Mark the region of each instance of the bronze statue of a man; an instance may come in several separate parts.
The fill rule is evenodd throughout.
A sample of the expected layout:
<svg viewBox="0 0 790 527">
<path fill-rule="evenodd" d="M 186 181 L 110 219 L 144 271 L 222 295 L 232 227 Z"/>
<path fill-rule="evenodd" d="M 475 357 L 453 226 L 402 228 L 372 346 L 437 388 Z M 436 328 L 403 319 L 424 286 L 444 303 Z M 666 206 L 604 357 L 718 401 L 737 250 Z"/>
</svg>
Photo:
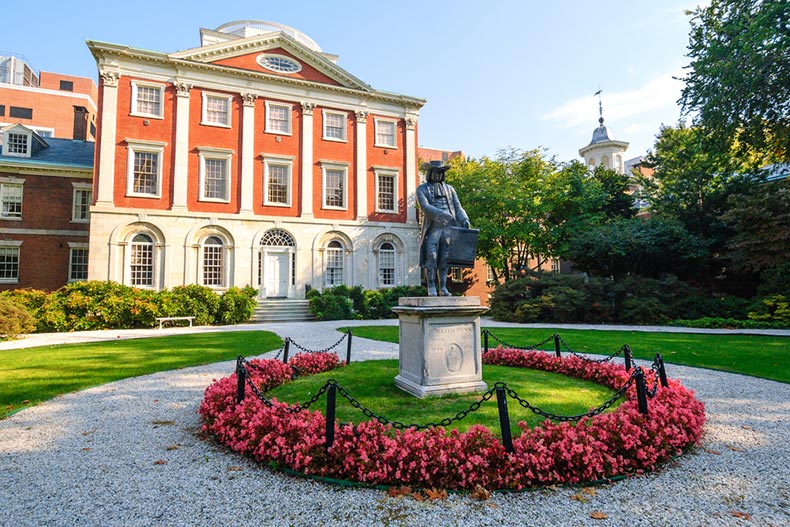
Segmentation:
<svg viewBox="0 0 790 527">
<path fill-rule="evenodd" d="M 425 269 L 429 296 L 437 296 L 437 273 L 438 271 L 439 294 L 443 296 L 451 296 L 446 286 L 448 271 L 447 255 L 450 242 L 450 227 L 470 228 L 468 215 L 461 205 L 454 188 L 445 182 L 445 173 L 450 167 L 439 162 L 435 162 L 425 163 L 420 167 L 426 174 L 426 182 L 418 186 L 416 192 L 418 202 L 424 216 L 421 232 L 420 253 L 420 266 Z"/>
</svg>

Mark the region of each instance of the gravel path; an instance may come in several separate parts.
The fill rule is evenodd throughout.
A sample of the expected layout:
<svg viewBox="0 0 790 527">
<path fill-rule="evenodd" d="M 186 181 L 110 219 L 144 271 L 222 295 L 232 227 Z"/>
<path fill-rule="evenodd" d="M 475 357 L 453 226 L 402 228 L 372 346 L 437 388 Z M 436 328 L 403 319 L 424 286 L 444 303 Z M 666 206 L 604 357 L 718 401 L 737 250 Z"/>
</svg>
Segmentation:
<svg viewBox="0 0 790 527">
<path fill-rule="evenodd" d="M 455 494 L 440 502 L 418 502 L 410 498 L 391 498 L 377 490 L 339 488 L 266 470 L 197 435 L 201 423 L 196 413 L 203 391 L 212 379 L 231 373 L 234 365 L 226 362 L 125 380 L 62 396 L 18 413 L 0 423 L 0 526 L 142 526 L 395 525 L 474 526 L 478 525 L 721 526 L 790 526 L 790 385 L 715 371 L 668 365 L 668 374 L 689 386 L 706 405 L 707 421 L 702 446 L 654 474 L 596 488 L 595 496 L 585 495 L 586 503 L 573 499 L 578 489 L 563 488 L 510 494 L 498 493 L 485 503 Z M 270 329 L 312 349 L 334 342 L 337 323 L 255 325 L 255 329 Z M 397 357 L 397 346 L 354 337 L 354 359 Z M 607 519 L 592 519 L 593 512 L 605 513 Z"/>
</svg>

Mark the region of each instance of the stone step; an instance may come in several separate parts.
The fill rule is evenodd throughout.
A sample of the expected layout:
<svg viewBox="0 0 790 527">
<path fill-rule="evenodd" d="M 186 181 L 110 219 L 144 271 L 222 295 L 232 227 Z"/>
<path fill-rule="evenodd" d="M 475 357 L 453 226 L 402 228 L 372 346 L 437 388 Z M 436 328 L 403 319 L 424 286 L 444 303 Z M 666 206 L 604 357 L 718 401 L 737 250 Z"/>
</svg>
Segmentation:
<svg viewBox="0 0 790 527">
<path fill-rule="evenodd" d="M 309 311 L 309 300 L 281 299 L 266 299 L 260 300 L 250 321 L 254 323 L 303 321 L 315 320 L 315 318 Z"/>
</svg>

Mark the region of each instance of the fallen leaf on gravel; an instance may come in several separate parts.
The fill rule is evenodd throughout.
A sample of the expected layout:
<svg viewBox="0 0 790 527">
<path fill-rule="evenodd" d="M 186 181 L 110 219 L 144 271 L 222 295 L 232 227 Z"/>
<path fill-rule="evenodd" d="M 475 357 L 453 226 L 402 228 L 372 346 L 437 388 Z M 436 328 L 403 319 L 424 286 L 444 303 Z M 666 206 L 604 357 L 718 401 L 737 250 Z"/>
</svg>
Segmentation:
<svg viewBox="0 0 790 527">
<path fill-rule="evenodd" d="M 429 500 L 443 500 L 447 498 L 448 494 L 446 490 L 433 488 L 431 489 L 426 489 L 425 492 L 426 495 Z"/>
<path fill-rule="evenodd" d="M 180 444 L 176 443 L 178 444 L 171 445 L 165 448 L 169 451 L 176 450 L 180 447 Z"/>
<path fill-rule="evenodd" d="M 154 462 L 154 465 L 163 465 L 167 464 L 167 461 L 163 459 L 161 459 Z"/>
<path fill-rule="evenodd" d="M 728 446 L 729 449 L 736 452 L 746 452 L 746 450 L 742 448 L 734 446 Z"/>
<path fill-rule="evenodd" d="M 90 451 L 93 450 L 89 447 L 86 447 L 81 449 L 83 451 Z"/>
<path fill-rule="evenodd" d="M 588 500 L 581 493 L 577 493 L 570 496 L 571 499 L 578 501 L 581 503 L 586 503 Z"/>
<path fill-rule="evenodd" d="M 595 488 L 591 487 L 585 487 L 582 489 L 582 493 L 593 497 L 597 495 L 597 491 Z"/>
<path fill-rule="evenodd" d="M 155 420 L 151 422 L 154 425 L 174 425 L 176 421 L 170 420 Z"/>
<path fill-rule="evenodd" d="M 408 486 L 404 486 L 396 487 L 388 487 L 388 496 L 393 497 L 399 497 L 408 495 L 412 493 L 412 489 Z"/>
<path fill-rule="evenodd" d="M 729 511 L 729 514 L 734 517 L 747 520 L 751 520 L 752 518 L 750 514 L 738 511 Z"/>
<path fill-rule="evenodd" d="M 589 516 L 593 519 L 607 519 L 608 517 L 604 512 L 598 511 L 593 511 Z"/>
<path fill-rule="evenodd" d="M 242 467 L 240 466 L 230 466 L 228 470 L 231 471 L 241 471 L 242 469 Z"/>
<path fill-rule="evenodd" d="M 474 489 L 470 496 L 471 498 L 483 501 L 488 500 L 492 493 L 477 483 L 474 488 Z"/>
<path fill-rule="evenodd" d="M 488 502 L 486 505 L 491 508 L 496 508 L 499 506 L 495 503 Z"/>
<path fill-rule="evenodd" d="M 720 451 L 711 449 L 703 448 L 703 451 L 710 454 L 715 455 L 721 455 L 721 453 Z"/>
<path fill-rule="evenodd" d="M 747 425 L 743 425 L 742 428 L 745 430 L 752 430 L 752 428 L 751 427 Z"/>
<path fill-rule="evenodd" d="M 425 500 L 425 498 L 419 492 L 415 492 L 411 494 L 413 495 L 412 496 L 415 500 L 416 501 L 421 502 Z"/>
</svg>

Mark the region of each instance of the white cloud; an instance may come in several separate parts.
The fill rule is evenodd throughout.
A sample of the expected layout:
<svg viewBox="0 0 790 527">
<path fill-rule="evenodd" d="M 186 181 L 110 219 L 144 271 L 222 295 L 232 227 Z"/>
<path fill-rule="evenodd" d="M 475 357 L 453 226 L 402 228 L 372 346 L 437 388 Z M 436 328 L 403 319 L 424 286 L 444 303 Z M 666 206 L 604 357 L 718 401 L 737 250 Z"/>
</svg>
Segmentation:
<svg viewBox="0 0 790 527">
<path fill-rule="evenodd" d="M 636 89 L 622 92 L 603 92 L 603 114 L 607 122 L 618 122 L 622 123 L 635 117 L 660 109 L 676 109 L 683 82 L 672 78 L 681 74 L 676 72 L 655 77 Z M 598 116 L 597 102 L 591 94 L 586 96 L 571 100 L 541 116 L 542 120 L 555 122 L 568 128 L 594 124 Z"/>
</svg>

